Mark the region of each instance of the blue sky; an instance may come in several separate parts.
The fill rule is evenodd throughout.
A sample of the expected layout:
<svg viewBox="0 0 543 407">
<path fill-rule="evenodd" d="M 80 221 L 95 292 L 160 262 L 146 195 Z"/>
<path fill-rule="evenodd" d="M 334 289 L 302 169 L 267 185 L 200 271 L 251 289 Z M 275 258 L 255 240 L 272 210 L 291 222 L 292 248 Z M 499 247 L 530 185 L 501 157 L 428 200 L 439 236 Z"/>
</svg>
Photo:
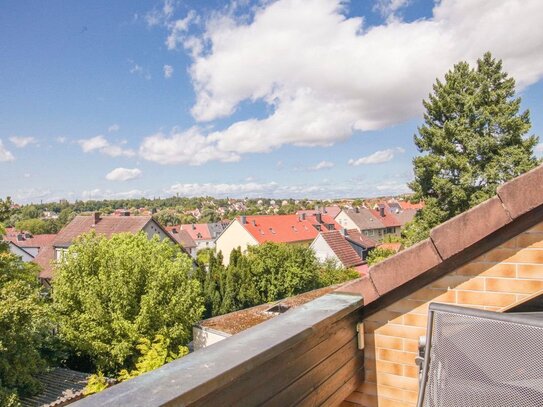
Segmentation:
<svg viewBox="0 0 543 407">
<path fill-rule="evenodd" d="M 0 27 L 0 196 L 10 195 L 19 202 L 150 196 L 186 195 L 298 197 L 320 198 L 370 196 L 407 192 L 406 184 L 411 178 L 411 160 L 417 153 L 412 140 L 422 116 L 421 100 L 429 94 L 433 81 L 460 60 L 474 61 L 488 49 L 503 60 L 505 69 L 517 79 L 524 108 L 530 108 L 534 134 L 542 134 L 543 125 L 543 30 L 538 17 L 543 14 L 543 2 L 537 1 L 442 0 L 438 5 L 426 0 L 394 0 L 341 2 L 337 0 L 219 1 L 107 1 L 79 2 L 53 1 L 1 1 Z"/>
</svg>

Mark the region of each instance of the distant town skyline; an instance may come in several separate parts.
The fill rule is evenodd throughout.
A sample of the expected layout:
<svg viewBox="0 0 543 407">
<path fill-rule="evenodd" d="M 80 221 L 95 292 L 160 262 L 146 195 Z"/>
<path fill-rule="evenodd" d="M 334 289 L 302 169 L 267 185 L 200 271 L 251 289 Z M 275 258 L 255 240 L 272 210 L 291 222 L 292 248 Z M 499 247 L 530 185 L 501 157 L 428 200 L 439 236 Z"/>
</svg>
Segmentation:
<svg viewBox="0 0 543 407">
<path fill-rule="evenodd" d="M 0 21 L 0 196 L 10 196 L 18 203 L 48 201 L 180 196 L 299 198 L 319 199 L 392 195 L 410 192 L 406 185 L 412 178 L 412 158 L 418 154 L 412 139 L 422 121 L 422 101 L 432 91 L 432 84 L 461 59 L 473 63 L 487 51 L 504 61 L 504 70 L 516 79 L 523 110 L 531 110 L 532 134 L 543 136 L 543 28 L 539 21 L 543 11 L 543 1 L 522 1 L 390 0 L 370 2 L 325 0 L 231 1 L 186 1 L 70 2 L 4 1 Z M 543 139 L 536 148 L 536 155 L 543 157 Z"/>
</svg>

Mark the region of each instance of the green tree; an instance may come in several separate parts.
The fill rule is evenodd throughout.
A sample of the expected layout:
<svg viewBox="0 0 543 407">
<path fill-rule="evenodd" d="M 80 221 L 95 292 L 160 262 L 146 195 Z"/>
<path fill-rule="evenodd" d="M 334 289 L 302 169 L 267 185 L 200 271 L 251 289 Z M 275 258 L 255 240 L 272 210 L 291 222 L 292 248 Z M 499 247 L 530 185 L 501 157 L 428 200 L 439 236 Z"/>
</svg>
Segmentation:
<svg viewBox="0 0 543 407">
<path fill-rule="evenodd" d="M 40 214 L 41 215 L 42 211 L 37 208 L 36 206 L 32 205 L 26 205 L 28 206 L 24 206 L 21 210 L 21 214 L 23 219 L 34 219 L 39 218 Z"/>
<path fill-rule="evenodd" d="M 17 396 L 27 396 L 37 393 L 40 389 L 40 384 L 34 377 L 45 368 L 46 362 L 40 353 L 40 347 L 46 341 L 52 327 L 49 321 L 49 308 L 40 293 L 40 286 L 37 280 L 37 271 L 36 266 L 23 262 L 16 256 L 8 252 L 5 245 L 0 245 L 0 405 L 16 405 Z"/>
<path fill-rule="evenodd" d="M 146 338 L 142 338 L 137 346 L 137 348 L 141 354 L 138 358 L 135 369 L 129 372 L 128 370 L 124 369 L 119 373 L 119 380 L 124 381 L 138 376 L 144 373 L 151 371 L 160 367 L 167 363 L 184 356 L 190 352 L 187 346 L 180 346 L 176 352 L 171 351 L 170 341 L 161 335 L 157 335 L 152 342 Z"/>
<path fill-rule="evenodd" d="M 73 219 L 76 215 L 76 213 L 70 208 L 63 208 L 58 217 L 58 221 L 60 225 L 60 227 L 62 227 L 66 225 L 73 220 Z"/>
<path fill-rule="evenodd" d="M 368 265 L 371 266 L 378 263 L 395 254 L 396 253 L 395 251 L 391 249 L 381 248 L 377 247 L 369 252 L 367 257 L 366 260 Z"/>
<path fill-rule="evenodd" d="M 192 278 L 192 260 L 167 240 L 161 241 L 156 238 L 149 240 L 144 233 L 132 234 L 117 234 L 108 239 L 92 232 L 79 237 L 68 250 L 63 260 L 55 266 L 55 276 L 53 280 L 53 305 L 57 315 L 59 336 L 69 345 L 73 355 L 74 364 L 90 361 L 90 367 L 108 374 L 113 374 L 121 369 L 134 369 L 137 357 L 137 345 L 142 338 L 152 340 L 158 335 L 162 335 L 168 342 L 168 350 L 175 351 L 190 341 L 192 325 L 200 319 L 203 311 L 200 282 Z"/>
<path fill-rule="evenodd" d="M 5 200 L 1 199 L 0 200 L 0 222 L 5 222 L 9 219 L 12 214 L 12 207 L 13 203 L 10 197 L 8 196 Z"/>
<path fill-rule="evenodd" d="M 173 210 L 169 209 L 165 210 L 163 210 L 156 213 L 153 217 L 158 223 L 164 226 L 172 226 L 179 225 L 181 222 L 181 218 L 177 212 Z"/>
<path fill-rule="evenodd" d="M 520 112 L 521 99 L 515 95 L 515 80 L 502 70 L 502 62 L 493 58 L 490 53 L 486 53 L 474 69 L 465 62 L 461 62 L 445 75 L 445 82 L 437 80 L 428 99 L 422 102 L 425 108 L 424 123 L 418 130 L 419 134 L 414 136 L 416 146 L 422 154 L 413 160 L 415 179 L 409 186 L 415 193 L 415 199 L 425 200 L 425 206 L 405 232 L 408 245 L 428 236 L 430 228 L 478 204 L 494 195 L 499 185 L 529 170 L 538 164 L 538 160 L 534 157 L 533 150 L 538 141 L 536 136 L 526 136 L 531 127 L 529 111 Z"/>
<path fill-rule="evenodd" d="M 214 316 L 281 299 L 305 292 L 314 289 L 342 282 L 358 277 L 358 273 L 353 270 L 348 270 L 331 263 L 319 264 L 313 250 L 304 245 L 293 245 L 269 242 L 262 245 L 249 247 L 243 255 L 239 247 L 231 252 L 229 266 L 225 268 L 222 264 L 222 256 L 220 252 L 217 257 L 211 256 L 204 286 L 204 295 L 206 299 L 207 316 Z"/>
<path fill-rule="evenodd" d="M 57 233 L 60 229 L 59 222 L 53 219 L 27 219 L 17 222 L 15 225 L 18 230 L 24 231 L 28 231 L 33 234 L 52 234 Z"/>
</svg>

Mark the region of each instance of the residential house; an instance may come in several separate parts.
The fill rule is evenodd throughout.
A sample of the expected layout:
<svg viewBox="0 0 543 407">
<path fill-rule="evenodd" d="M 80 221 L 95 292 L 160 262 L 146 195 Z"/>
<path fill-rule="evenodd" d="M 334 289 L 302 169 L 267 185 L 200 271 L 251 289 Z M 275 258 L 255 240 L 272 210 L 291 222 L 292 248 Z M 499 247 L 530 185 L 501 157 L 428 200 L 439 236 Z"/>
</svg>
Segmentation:
<svg viewBox="0 0 543 407">
<path fill-rule="evenodd" d="M 4 239 L 12 243 L 11 247 L 12 247 L 16 250 L 14 245 L 24 250 L 28 254 L 34 258 L 37 256 L 41 249 L 51 244 L 55 238 L 57 234 L 44 234 L 34 235 L 27 231 L 19 231 L 14 228 L 6 228 L 6 232 Z"/>
<path fill-rule="evenodd" d="M 192 239 L 191 235 L 185 230 L 181 229 L 177 226 L 170 226 L 165 228 L 177 242 L 190 254 L 192 258 L 196 259 L 197 253 L 197 246 L 196 242 Z"/>
<path fill-rule="evenodd" d="M 357 229 L 365 235 L 377 241 L 382 241 L 388 235 L 399 236 L 402 226 L 406 223 L 405 220 L 410 219 L 407 214 L 400 219 L 398 214 L 395 214 L 391 208 L 384 204 L 380 204 L 373 209 L 362 207 L 358 207 L 351 209 L 344 209 L 336 216 L 335 220 L 343 227 L 349 229 Z"/>
<path fill-rule="evenodd" d="M 212 231 L 207 223 L 203 223 L 199 224 L 193 223 L 195 224 L 185 224 L 177 225 L 178 230 L 183 230 L 187 232 L 196 244 L 196 250 L 197 252 L 203 249 L 212 248 L 215 246 L 215 239 L 212 235 Z"/>
<path fill-rule="evenodd" d="M 339 225 L 329 216 L 318 213 L 312 216 L 306 216 L 305 214 L 295 215 L 273 215 L 241 216 L 232 221 L 220 236 L 216 239 L 216 252 L 222 252 L 225 264 L 229 263 L 230 253 L 239 246 L 243 252 L 251 245 L 258 245 L 265 242 L 298 243 L 304 243 L 309 245 L 317 236 L 320 231 L 340 229 Z"/>
<path fill-rule="evenodd" d="M 34 256 L 27 251 L 22 247 L 19 246 L 15 243 L 11 241 L 7 241 L 8 245 L 9 251 L 13 254 L 17 256 L 24 262 L 29 262 L 33 260 Z"/>
<path fill-rule="evenodd" d="M 177 240 L 150 216 L 102 216 L 97 211 L 93 215 L 87 216 L 78 215 L 58 233 L 50 245 L 44 247 L 36 257 L 34 261 L 42 267 L 39 277 L 44 284 L 48 284 L 52 277 L 52 262 L 60 260 L 69 247 L 77 237 L 92 230 L 96 231 L 96 233 L 108 237 L 118 233 L 137 233 L 143 231 L 151 238 L 157 235 L 161 239 L 168 239 L 177 245 Z"/>
<path fill-rule="evenodd" d="M 346 238 L 347 230 L 344 229 L 340 231 L 336 230 L 320 232 L 310 246 L 314 251 L 319 262 L 333 261 L 338 265 L 340 265 L 345 268 L 353 268 L 363 274 L 367 269 L 367 265 L 360 255 L 356 252 L 351 244 Z"/>
<path fill-rule="evenodd" d="M 516 335 L 494 335 L 512 327 L 499 325 L 505 314 L 543 312 L 543 165 L 499 187 L 497 195 L 431 230 L 429 238 L 404 250 L 369 269 L 368 275 L 348 283 L 331 292 L 166 365 L 156 370 L 77 402 L 75 407 L 128 405 L 153 407 L 161 405 L 325 405 L 349 407 L 416 406 L 419 396 L 419 342 L 433 329 L 440 333 L 429 310 L 436 309 L 434 304 L 452 304 L 457 312 L 466 314 L 440 336 L 455 345 L 452 355 L 457 363 L 439 365 L 439 384 L 430 395 L 439 398 L 429 405 L 444 405 L 443 390 L 454 397 L 455 405 L 543 406 L 543 389 L 540 372 L 533 370 L 533 366 L 540 368 L 539 354 L 543 325 L 530 325 L 526 315 L 516 317 Z M 473 367 L 472 358 L 479 353 L 490 356 L 468 372 L 462 369 Z M 485 324 L 470 323 L 474 317 Z M 436 355 L 426 353 L 430 360 Z M 470 316 L 476 311 L 480 317 Z"/>
<path fill-rule="evenodd" d="M 325 206 L 323 207 L 317 207 L 313 210 L 300 210 L 295 213 L 298 215 L 304 213 L 309 216 L 312 216 L 318 213 L 324 214 L 329 216 L 335 219 L 337 216 L 341 211 L 341 207 L 339 206 Z"/>
</svg>

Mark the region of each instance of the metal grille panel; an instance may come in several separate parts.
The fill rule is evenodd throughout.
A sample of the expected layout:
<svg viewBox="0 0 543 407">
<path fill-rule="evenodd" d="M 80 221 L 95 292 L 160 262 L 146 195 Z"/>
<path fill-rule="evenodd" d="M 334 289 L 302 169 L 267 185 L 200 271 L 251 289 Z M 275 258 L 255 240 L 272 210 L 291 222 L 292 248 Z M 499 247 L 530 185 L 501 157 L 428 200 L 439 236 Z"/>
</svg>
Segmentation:
<svg viewBox="0 0 543 407">
<path fill-rule="evenodd" d="M 534 317 L 525 317 L 525 322 L 512 319 L 510 315 L 494 315 L 489 318 L 484 316 L 492 313 L 481 311 L 468 311 L 479 316 L 467 315 L 461 312 L 431 311 L 431 339 L 426 355 L 427 362 L 422 407 L 487 407 L 492 406 L 515 407 L 543 407 L 543 328 L 539 319 L 535 325 L 528 322 Z"/>
</svg>

